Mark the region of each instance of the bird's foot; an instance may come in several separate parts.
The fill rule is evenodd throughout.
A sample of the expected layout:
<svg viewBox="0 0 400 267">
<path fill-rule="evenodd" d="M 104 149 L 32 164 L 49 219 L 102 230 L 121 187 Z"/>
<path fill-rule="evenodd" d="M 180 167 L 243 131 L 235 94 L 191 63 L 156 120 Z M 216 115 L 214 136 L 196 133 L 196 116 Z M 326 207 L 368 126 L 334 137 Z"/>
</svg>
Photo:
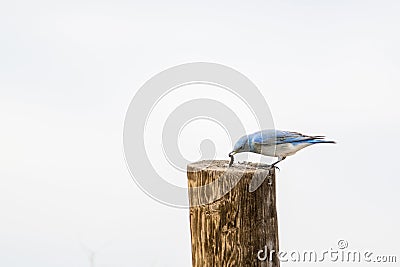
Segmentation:
<svg viewBox="0 0 400 267">
<path fill-rule="evenodd" d="M 270 169 L 274 169 L 274 168 L 280 171 L 280 168 L 278 166 L 272 165 L 271 164 Z"/>
</svg>

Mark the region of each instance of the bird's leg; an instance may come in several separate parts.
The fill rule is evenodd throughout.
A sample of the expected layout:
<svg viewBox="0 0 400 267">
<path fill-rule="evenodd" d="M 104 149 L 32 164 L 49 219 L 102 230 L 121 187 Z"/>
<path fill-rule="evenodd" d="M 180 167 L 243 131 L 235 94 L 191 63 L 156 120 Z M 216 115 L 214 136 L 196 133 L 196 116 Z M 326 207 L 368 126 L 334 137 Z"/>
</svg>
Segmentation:
<svg viewBox="0 0 400 267">
<path fill-rule="evenodd" d="M 282 161 L 287 157 L 284 156 L 282 157 L 278 157 L 278 161 L 274 162 L 271 166 L 271 168 L 278 168 L 276 169 L 280 170 L 279 167 L 278 167 L 275 165 Z"/>
</svg>

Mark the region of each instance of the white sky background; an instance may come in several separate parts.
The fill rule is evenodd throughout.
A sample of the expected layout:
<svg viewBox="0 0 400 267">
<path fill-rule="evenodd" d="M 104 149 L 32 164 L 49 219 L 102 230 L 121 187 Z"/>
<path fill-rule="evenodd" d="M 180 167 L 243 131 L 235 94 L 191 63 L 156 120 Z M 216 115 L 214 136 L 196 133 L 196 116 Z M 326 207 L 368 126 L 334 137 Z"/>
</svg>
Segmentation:
<svg viewBox="0 0 400 267">
<path fill-rule="evenodd" d="M 77 266 L 91 266 L 82 244 L 96 251 L 96 266 L 191 266 L 188 211 L 167 207 L 149 198 L 133 182 L 125 165 L 122 144 L 123 123 L 126 110 L 137 89 L 152 76 L 169 67 L 187 62 L 206 61 L 220 63 L 234 68 L 247 76 L 258 86 L 270 105 L 277 128 L 313 134 L 324 134 L 338 142 L 336 146 L 317 146 L 303 150 L 280 165 L 282 170 L 278 174 L 278 203 L 281 248 L 320 251 L 335 247 L 338 239 L 347 239 L 351 249 L 368 249 L 379 254 L 400 256 L 398 249 L 400 216 L 398 210 L 400 184 L 398 171 L 399 127 L 400 110 L 398 106 L 400 82 L 400 3 L 394 1 L 259 1 L 250 3 L 169 1 L 108 1 L 1 1 L 0 8 L 0 266 Z M 287 263 L 282 266 L 309 266 L 309 264 Z M 325 266 L 348 266 L 330 263 Z"/>
</svg>

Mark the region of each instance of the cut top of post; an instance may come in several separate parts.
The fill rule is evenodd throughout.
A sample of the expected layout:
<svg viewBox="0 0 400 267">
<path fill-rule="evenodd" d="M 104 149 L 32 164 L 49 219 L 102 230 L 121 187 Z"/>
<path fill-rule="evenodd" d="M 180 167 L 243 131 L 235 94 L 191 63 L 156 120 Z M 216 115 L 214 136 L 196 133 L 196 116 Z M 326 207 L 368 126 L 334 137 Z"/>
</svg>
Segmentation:
<svg viewBox="0 0 400 267">
<path fill-rule="evenodd" d="M 273 186 L 273 177 L 275 173 L 273 167 L 272 169 L 267 165 L 260 165 L 256 163 L 251 163 L 247 162 L 243 163 L 236 163 L 229 168 L 229 161 L 223 160 L 204 160 L 198 162 L 192 163 L 187 166 L 190 204 L 195 205 L 214 202 L 229 192 L 241 181 L 245 187 L 247 187 L 246 191 L 253 192 L 256 190 L 267 180 L 268 185 Z"/>
<path fill-rule="evenodd" d="M 207 169 L 207 170 L 212 171 L 229 171 L 229 170 L 249 173 L 253 173 L 259 171 L 264 170 L 266 171 L 271 170 L 268 165 L 261 164 L 249 162 L 240 163 L 236 163 L 229 167 L 229 161 L 225 160 L 204 160 L 192 163 L 187 165 L 187 172 L 195 172 Z"/>
</svg>

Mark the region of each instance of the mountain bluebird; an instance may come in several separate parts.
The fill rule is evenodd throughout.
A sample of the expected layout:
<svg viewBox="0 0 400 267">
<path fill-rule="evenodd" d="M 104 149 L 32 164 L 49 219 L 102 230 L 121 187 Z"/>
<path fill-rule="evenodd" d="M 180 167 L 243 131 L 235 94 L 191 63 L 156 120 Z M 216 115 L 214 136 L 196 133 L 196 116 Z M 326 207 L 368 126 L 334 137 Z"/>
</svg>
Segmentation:
<svg viewBox="0 0 400 267">
<path fill-rule="evenodd" d="M 265 130 L 241 137 L 234 146 L 233 151 L 228 154 L 231 159 L 229 166 L 233 164 L 234 159 L 233 155 L 237 153 L 246 152 L 251 152 L 273 157 L 278 157 L 278 160 L 271 165 L 272 169 L 275 165 L 283 160 L 288 156 L 295 154 L 298 151 L 308 146 L 319 143 L 336 143 L 333 141 L 324 140 L 324 136 L 309 136 L 294 132 L 269 129 L 271 130 Z"/>
</svg>

